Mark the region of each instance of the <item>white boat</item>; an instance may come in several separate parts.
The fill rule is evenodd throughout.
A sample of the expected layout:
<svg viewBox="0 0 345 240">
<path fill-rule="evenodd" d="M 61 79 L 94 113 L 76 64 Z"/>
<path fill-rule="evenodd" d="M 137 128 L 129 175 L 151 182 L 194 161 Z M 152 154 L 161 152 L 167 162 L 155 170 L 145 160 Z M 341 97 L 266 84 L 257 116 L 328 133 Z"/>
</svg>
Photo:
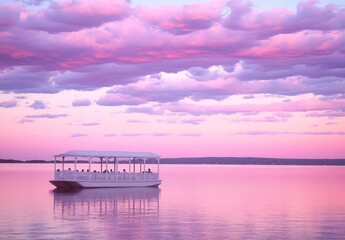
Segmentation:
<svg viewBox="0 0 345 240">
<path fill-rule="evenodd" d="M 153 153 L 145 152 L 129 152 L 107 151 L 77 151 L 73 150 L 62 154 L 54 155 L 54 179 L 49 182 L 58 188 L 109 188 L 132 187 L 156 187 L 161 184 L 161 180 L 159 178 L 159 164 L 160 156 Z M 152 162 L 155 166 L 155 171 L 151 171 L 148 165 L 152 166 Z M 128 169 L 118 170 L 120 164 Z M 81 165 L 86 165 L 85 170 L 80 168 Z M 67 169 L 66 164 L 73 165 Z M 61 163 L 61 169 L 57 167 Z"/>
</svg>

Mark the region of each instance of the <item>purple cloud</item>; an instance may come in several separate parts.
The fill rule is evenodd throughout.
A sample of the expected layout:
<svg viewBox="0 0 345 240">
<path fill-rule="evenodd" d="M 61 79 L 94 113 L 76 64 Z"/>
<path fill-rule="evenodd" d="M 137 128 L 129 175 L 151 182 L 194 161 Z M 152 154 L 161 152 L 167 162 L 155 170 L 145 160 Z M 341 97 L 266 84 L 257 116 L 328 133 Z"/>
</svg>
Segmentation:
<svg viewBox="0 0 345 240">
<path fill-rule="evenodd" d="M 74 138 L 81 137 L 86 137 L 87 135 L 86 134 L 76 133 L 74 135 L 73 133 L 70 137 Z"/>
<path fill-rule="evenodd" d="M 342 29 L 345 27 L 345 23 L 344 9 L 330 4 L 323 7 L 318 7 L 317 5 L 318 1 L 312 1 L 303 1 L 298 4 L 296 13 L 283 9 L 275 9 L 270 11 L 255 13 L 253 10 L 253 6 L 250 2 L 240 1 L 230 1 L 228 4 L 231 9 L 231 14 L 225 19 L 224 24 L 227 28 L 243 31 L 248 31 L 253 32 L 260 36 L 265 37 L 285 33 L 289 33 L 307 30 L 329 30 Z M 275 21 L 269 21 L 273 19 Z"/>
<path fill-rule="evenodd" d="M 25 26 L 30 29 L 45 31 L 52 33 L 73 31 L 77 31 L 84 28 L 95 27 L 102 25 L 104 23 L 119 20 L 127 16 L 129 8 L 128 1 L 124 0 L 112 1 L 104 0 L 100 0 L 96 3 L 93 1 L 67 0 L 65 1 L 57 2 L 50 4 L 49 8 L 42 9 L 36 14 L 30 15 L 26 22 Z"/>
<path fill-rule="evenodd" d="M 135 119 L 128 119 L 127 122 L 130 123 L 147 123 L 149 122 L 145 120 Z"/>
<path fill-rule="evenodd" d="M 51 119 L 56 118 L 66 117 L 69 115 L 67 114 L 37 114 L 35 115 L 26 115 L 25 118 L 53 118 Z"/>
<path fill-rule="evenodd" d="M 12 108 L 17 106 L 17 100 L 15 99 L 10 100 L 1 102 L 0 103 L 0 107 L 5 108 Z"/>
<path fill-rule="evenodd" d="M 36 110 L 41 109 L 45 109 L 46 107 L 45 103 L 41 101 L 37 100 L 35 100 L 34 103 L 31 104 L 30 107 Z"/>
<path fill-rule="evenodd" d="M 72 106 L 76 107 L 81 106 L 89 106 L 91 103 L 92 102 L 88 99 L 76 99 L 72 102 Z"/>
<path fill-rule="evenodd" d="M 0 30 L 8 28 L 17 24 L 19 20 L 21 11 L 23 11 L 22 7 L 20 4 L 12 3 L 6 3 L 4 4 L 0 4 L 3 6 L 0 6 Z"/>
<path fill-rule="evenodd" d="M 160 109 L 153 107 L 145 107 L 141 106 L 139 107 L 128 107 L 126 111 L 128 113 L 141 113 L 151 115 L 158 115 L 163 113 Z"/>
<path fill-rule="evenodd" d="M 141 133 L 125 133 L 127 134 L 122 134 L 122 136 L 127 137 L 135 137 L 144 136 L 147 134 Z"/>
<path fill-rule="evenodd" d="M 232 133 L 232 135 L 345 135 L 345 131 L 320 131 L 298 132 L 279 131 L 273 131 L 257 130 L 253 130 L 255 131 L 250 131 L 242 132 Z"/>
<path fill-rule="evenodd" d="M 104 134 L 104 137 L 113 137 L 117 136 L 117 134 L 111 133 L 109 134 Z"/>
<path fill-rule="evenodd" d="M 128 95 L 116 94 L 108 94 L 103 96 L 96 102 L 98 105 L 105 106 L 113 106 L 132 105 L 136 105 L 141 104 L 146 102 L 146 100 L 138 97 Z"/>
<path fill-rule="evenodd" d="M 344 107 L 342 102 L 343 90 L 345 86 L 345 67 L 344 56 L 345 34 L 344 7 L 333 5 L 319 6 L 317 1 L 300 2 L 295 11 L 276 9 L 265 11 L 256 11 L 249 1 L 220 1 L 179 6 L 141 7 L 130 7 L 130 1 L 78 1 L 67 0 L 39 6 L 34 8 L 20 4 L 3 4 L 0 10 L 0 49 L 3 70 L 0 79 L 0 90 L 5 92 L 24 93 L 55 93 L 68 89 L 89 91 L 105 87 L 114 87 L 108 93 L 98 99 L 97 104 L 103 106 L 128 106 L 126 113 L 163 114 L 171 112 L 190 113 L 194 115 L 211 114 L 228 114 L 251 111 L 246 107 L 254 107 L 254 112 L 267 111 L 282 111 L 333 110 Z M 197 102 L 210 99 L 220 101 L 227 99 L 234 95 L 242 95 L 243 102 L 255 98 L 257 94 L 270 94 L 288 96 L 297 96 L 305 94 L 312 94 L 321 101 L 303 107 L 301 102 L 295 107 L 287 103 L 268 106 L 251 105 L 231 106 L 188 106 L 181 103 L 188 98 Z M 41 0 L 26 0 L 26 4 L 40 4 Z M 80 102 L 76 101 L 72 106 L 87 105 L 90 101 Z M 226 17 L 223 13 L 231 7 L 231 12 Z M 142 105 L 149 102 L 155 106 Z M 339 98 L 337 105 L 334 98 Z"/>
<path fill-rule="evenodd" d="M 96 126 L 101 124 L 98 122 L 88 122 L 90 123 L 84 123 L 80 125 L 82 126 Z"/>
<path fill-rule="evenodd" d="M 179 122 L 183 123 L 195 125 L 198 125 L 202 122 L 206 120 L 204 119 L 198 118 L 195 118 L 191 119 L 182 120 Z"/>
<path fill-rule="evenodd" d="M 161 137 L 170 136 L 173 134 L 169 133 L 158 132 L 156 133 L 151 134 L 156 137 Z"/>
<path fill-rule="evenodd" d="M 20 120 L 19 123 L 21 124 L 25 123 L 29 123 L 36 122 L 32 119 L 26 119 L 24 118 Z"/>
<path fill-rule="evenodd" d="M 16 1 L 24 3 L 29 5 L 33 5 L 36 6 L 40 5 L 45 2 L 51 2 L 51 0 L 16 0 Z"/>
<path fill-rule="evenodd" d="M 200 133 L 184 133 L 179 135 L 181 137 L 199 137 L 203 135 Z"/>
<path fill-rule="evenodd" d="M 311 117 L 327 117 L 331 118 L 338 117 L 345 117 L 345 107 L 344 109 L 332 110 L 325 111 L 321 112 L 314 112 L 306 114 L 306 116 Z"/>
</svg>

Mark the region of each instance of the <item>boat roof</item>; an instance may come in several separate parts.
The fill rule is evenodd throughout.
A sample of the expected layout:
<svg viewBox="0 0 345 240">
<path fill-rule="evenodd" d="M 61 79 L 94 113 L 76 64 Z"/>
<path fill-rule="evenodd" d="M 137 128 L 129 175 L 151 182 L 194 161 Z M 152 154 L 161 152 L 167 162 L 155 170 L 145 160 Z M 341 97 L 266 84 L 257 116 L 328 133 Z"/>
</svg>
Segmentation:
<svg viewBox="0 0 345 240">
<path fill-rule="evenodd" d="M 81 150 L 73 150 L 65 153 L 60 154 L 53 156 L 56 157 L 100 157 L 98 158 L 105 157 L 110 157 L 129 158 L 160 158 L 160 156 L 156 154 L 149 152 L 136 152 L 116 151 L 101 151 Z"/>
</svg>

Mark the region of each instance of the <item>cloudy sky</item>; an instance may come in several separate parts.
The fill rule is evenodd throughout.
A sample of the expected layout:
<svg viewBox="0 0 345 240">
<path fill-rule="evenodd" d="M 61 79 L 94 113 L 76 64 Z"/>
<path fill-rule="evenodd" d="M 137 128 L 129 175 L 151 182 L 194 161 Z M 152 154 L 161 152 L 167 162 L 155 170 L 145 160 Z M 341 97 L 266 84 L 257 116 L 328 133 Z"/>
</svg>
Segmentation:
<svg viewBox="0 0 345 240">
<path fill-rule="evenodd" d="M 52 159 L 52 155 L 74 149 L 95 150 L 151 151 L 165 157 L 216 156 L 240 156 L 318 158 L 345 158 L 345 4 L 344 0 L 270 1 L 220 0 L 200 1 L 184 0 L 164 1 L 142 0 L 63 0 L 59 1 L 37 0 L 3 0 L 0 4 L 0 158 L 29 159 Z"/>
</svg>

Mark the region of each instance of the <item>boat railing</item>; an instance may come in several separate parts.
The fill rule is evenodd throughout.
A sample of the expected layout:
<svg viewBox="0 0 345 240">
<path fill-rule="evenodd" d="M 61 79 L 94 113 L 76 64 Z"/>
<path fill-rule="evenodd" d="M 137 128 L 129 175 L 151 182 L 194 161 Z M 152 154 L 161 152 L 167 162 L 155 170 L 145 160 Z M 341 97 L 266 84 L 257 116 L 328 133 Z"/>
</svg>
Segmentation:
<svg viewBox="0 0 345 240">
<path fill-rule="evenodd" d="M 118 173 L 110 172 L 103 173 L 95 172 L 81 172 L 75 171 L 66 170 L 62 171 L 56 171 L 55 174 L 55 180 L 73 180 L 77 181 L 84 180 L 89 181 L 87 180 L 96 181 L 140 181 L 159 180 L 159 176 L 158 173 L 127 173 L 122 172 Z"/>
</svg>

